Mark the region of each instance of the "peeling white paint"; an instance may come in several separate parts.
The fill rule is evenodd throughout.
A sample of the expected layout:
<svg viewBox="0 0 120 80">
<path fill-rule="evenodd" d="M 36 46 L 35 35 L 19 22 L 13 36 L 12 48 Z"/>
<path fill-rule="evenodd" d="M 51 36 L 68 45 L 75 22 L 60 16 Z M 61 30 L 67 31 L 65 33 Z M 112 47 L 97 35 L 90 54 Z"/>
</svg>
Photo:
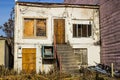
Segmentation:
<svg viewBox="0 0 120 80">
<path fill-rule="evenodd" d="M 69 42 L 73 48 L 87 48 L 88 50 L 88 65 L 95 65 L 94 61 L 98 63 L 100 63 L 100 47 L 99 45 L 97 46 L 94 45 L 94 42 L 99 41 L 100 37 L 99 30 L 99 15 L 98 9 L 80 8 L 72 7 L 74 8 L 68 7 L 56 7 L 60 5 L 58 5 L 53 7 L 52 6 L 48 8 L 44 7 L 38 7 L 26 6 L 16 5 L 16 15 L 18 15 L 14 18 L 16 18 L 15 25 L 15 42 L 14 57 L 14 68 L 18 70 L 18 71 L 22 70 L 22 57 L 20 58 L 17 57 L 19 52 L 18 51 L 18 47 L 21 46 L 21 50 L 23 48 L 36 48 L 37 52 L 36 50 L 36 72 L 43 71 L 47 72 L 53 66 L 48 64 L 44 65 L 42 63 L 41 50 L 41 46 L 44 45 L 52 45 L 53 42 L 54 26 L 53 20 L 56 19 L 65 19 L 65 38 L 66 44 L 69 40 Z M 47 38 L 23 38 L 23 18 L 47 18 Z M 72 25 L 73 23 L 86 24 L 92 23 L 92 30 L 93 32 L 91 37 L 87 38 L 73 38 L 72 35 Z M 40 5 L 42 5 L 41 3 Z M 44 66 L 44 70 L 43 69 Z"/>
</svg>

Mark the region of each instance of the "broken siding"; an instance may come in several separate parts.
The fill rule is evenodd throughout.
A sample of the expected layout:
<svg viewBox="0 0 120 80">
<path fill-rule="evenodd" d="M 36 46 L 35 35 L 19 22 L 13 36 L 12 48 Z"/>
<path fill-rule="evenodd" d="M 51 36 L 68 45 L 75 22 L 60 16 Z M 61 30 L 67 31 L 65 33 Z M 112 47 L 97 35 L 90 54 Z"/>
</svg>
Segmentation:
<svg viewBox="0 0 120 80">
<path fill-rule="evenodd" d="M 120 7 L 119 3 L 120 5 L 120 0 L 100 0 L 100 16 L 101 32 L 101 38 L 102 42 L 101 51 L 102 49 L 101 54 L 101 59 L 102 63 L 104 63 L 110 65 L 112 63 L 114 63 L 115 66 L 114 67 L 118 69 L 120 69 L 119 67 L 120 65 L 120 12 L 119 8 L 120 10 L 119 6 Z"/>
</svg>

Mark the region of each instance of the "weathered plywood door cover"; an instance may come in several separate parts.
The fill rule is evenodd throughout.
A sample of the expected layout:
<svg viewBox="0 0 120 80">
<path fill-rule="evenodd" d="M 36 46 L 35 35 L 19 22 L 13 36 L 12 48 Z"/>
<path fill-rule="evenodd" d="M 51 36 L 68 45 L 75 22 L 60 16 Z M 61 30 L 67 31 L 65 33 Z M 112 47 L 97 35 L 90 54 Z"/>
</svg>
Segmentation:
<svg viewBox="0 0 120 80">
<path fill-rule="evenodd" d="M 54 33 L 56 37 L 56 43 L 59 44 L 64 44 L 65 42 L 65 20 L 63 19 L 54 19 Z"/>
<path fill-rule="evenodd" d="M 23 48 L 22 51 L 22 70 L 28 73 L 33 72 L 31 71 L 36 71 L 36 49 L 34 48 Z"/>
</svg>

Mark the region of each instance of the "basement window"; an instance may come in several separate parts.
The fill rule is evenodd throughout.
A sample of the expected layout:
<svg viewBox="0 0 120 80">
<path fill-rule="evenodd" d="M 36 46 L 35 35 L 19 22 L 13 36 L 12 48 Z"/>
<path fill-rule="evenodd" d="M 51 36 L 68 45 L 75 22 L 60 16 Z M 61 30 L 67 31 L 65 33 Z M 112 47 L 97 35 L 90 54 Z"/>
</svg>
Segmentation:
<svg viewBox="0 0 120 80">
<path fill-rule="evenodd" d="M 73 37 L 90 37 L 91 35 L 91 30 L 92 32 L 91 28 L 91 25 L 89 24 L 73 24 Z"/>
<path fill-rule="evenodd" d="M 77 63 L 81 64 L 82 65 L 87 65 L 88 64 L 87 53 L 87 48 L 75 48 L 74 51 L 75 56 L 76 54 L 76 59 Z"/>
<path fill-rule="evenodd" d="M 29 18 L 25 18 L 24 21 L 24 35 L 23 33 L 24 37 L 46 37 L 46 19 L 39 19 Z"/>
</svg>

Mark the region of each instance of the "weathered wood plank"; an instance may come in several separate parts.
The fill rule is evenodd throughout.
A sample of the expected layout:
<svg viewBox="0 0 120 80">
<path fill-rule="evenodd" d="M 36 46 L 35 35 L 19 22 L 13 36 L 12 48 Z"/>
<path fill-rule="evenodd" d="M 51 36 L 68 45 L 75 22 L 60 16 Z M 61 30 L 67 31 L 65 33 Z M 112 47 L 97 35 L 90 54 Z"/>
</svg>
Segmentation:
<svg viewBox="0 0 120 80">
<path fill-rule="evenodd" d="M 29 72 L 37 70 L 36 69 L 36 49 L 34 48 L 23 48 L 22 51 L 22 70 L 23 70 L 29 73 Z"/>
<path fill-rule="evenodd" d="M 61 44 L 65 43 L 65 20 L 63 19 L 54 19 L 54 33 L 56 37 L 56 42 L 57 44 Z"/>
</svg>

